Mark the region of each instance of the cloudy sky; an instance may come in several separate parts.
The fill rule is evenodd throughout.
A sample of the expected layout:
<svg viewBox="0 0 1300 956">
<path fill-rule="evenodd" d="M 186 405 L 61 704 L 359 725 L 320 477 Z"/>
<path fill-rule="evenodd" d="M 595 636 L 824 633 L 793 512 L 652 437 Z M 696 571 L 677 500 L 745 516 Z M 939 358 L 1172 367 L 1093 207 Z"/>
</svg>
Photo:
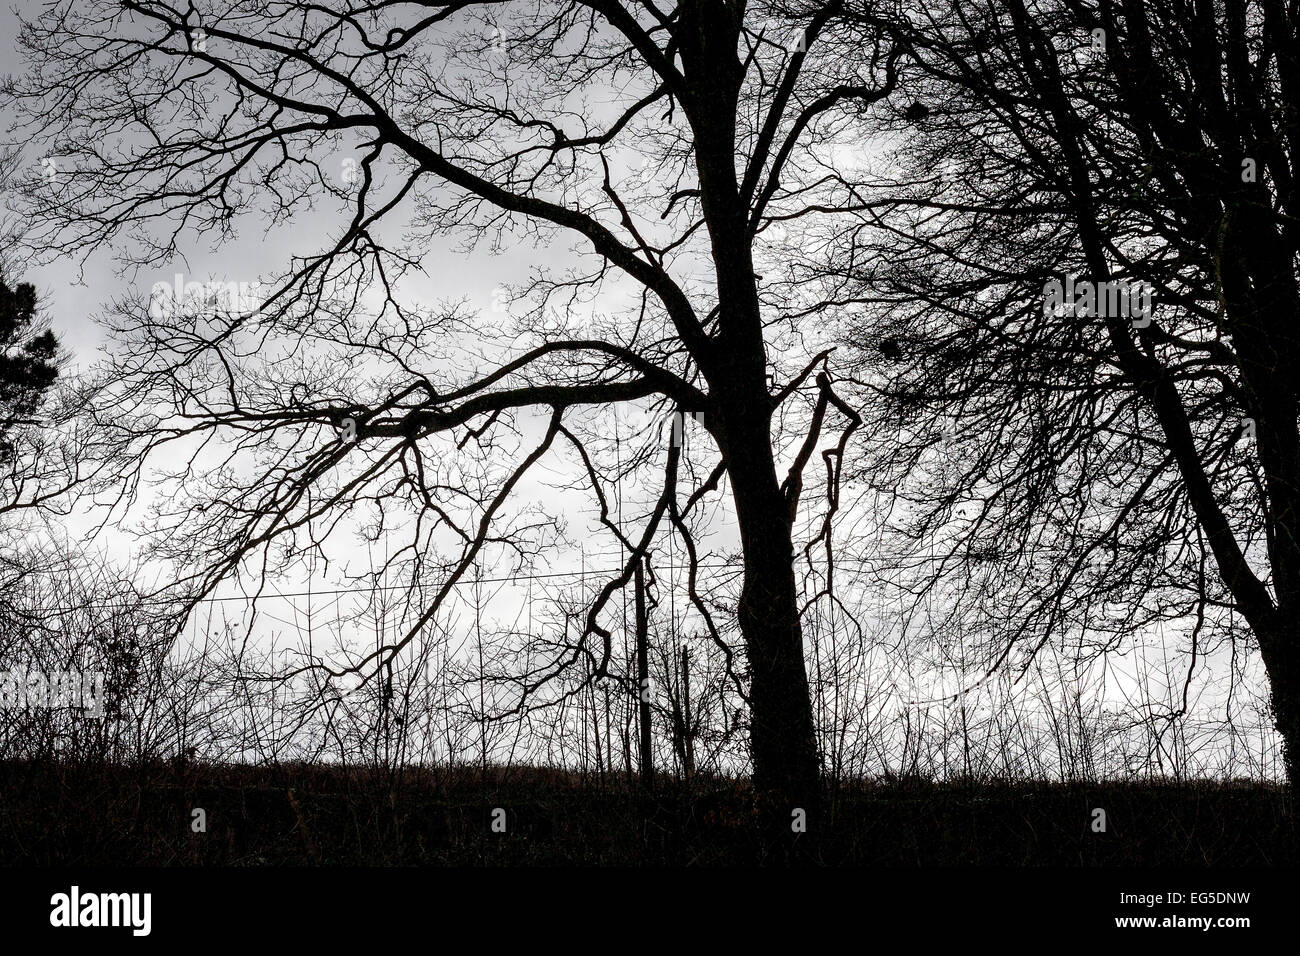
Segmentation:
<svg viewBox="0 0 1300 956">
<path fill-rule="evenodd" d="M 20 275 L 7 276 L 8 281 L 34 282 L 40 293 L 42 305 L 72 358 L 72 369 L 87 368 L 114 346 L 96 320 L 112 300 L 143 295 L 157 282 L 171 283 L 178 272 L 188 279 L 254 283 L 286 262 L 291 255 L 313 251 L 337 230 L 343 210 L 323 202 L 313 209 L 303 209 L 288 226 L 264 233 L 255 221 L 246 221 L 237 240 L 217 247 L 204 236 L 190 234 L 183 237 L 184 258 L 145 274 L 125 277 L 107 252 L 97 253 L 84 262 L 58 261 L 28 268 Z M 406 283 L 404 292 L 418 302 L 461 298 L 487 315 L 493 309 L 494 293 L 504 285 L 521 282 L 538 266 L 562 269 L 576 243 L 562 241 L 539 248 L 521 242 L 496 255 L 488 249 L 463 250 L 450 241 L 434 241 L 423 264 L 424 274 Z M 5 71 L 14 73 L 24 68 L 15 45 L 16 19 L 13 9 L 0 10 L 0 34 L 6 46 Z M 545 498 L 554 494 L 543 482 L 552 479 L 559 483 L 573 476 L 539 473 L 519 488 L 519 496 Z M 96 542 L 123 559 L 133 554 L 133 539 L 110 529 L 106 537 Z M 735 545 L 735 536 L 723 514 L 717 522 L 711 546 L 722 550 Z M 618 556 L 616 551 L 596 551 L 586 569 L 609 568 Z M 516 614 L 523 595 L 515 592 L 498 612 L 504 619 Z M 85 516 L 77 515 L 67 522 L 64 529 L 75 536 L 90 526 Z M 309 583 L 298 577 L 278 582 L 282 591 L 301 592 Z M 574 521 L 593 527 L 590 510 L 576 511 Z M 311 584 L 317 589 L 337 585 L 339 579 L 325 576 Z M 295 605 L 289 604 L 280 621 L 292 620 Z M 338 156 L 337 168 L 341 176 L 347 156 Z M 585 555 L 570 562 L 567 570 L 575 570 Z M 25 158 L 38 167 L 42 157 L 33 155 Z M 1115 668 L 1128 666 L 1120 659 Z"/>
</svg>

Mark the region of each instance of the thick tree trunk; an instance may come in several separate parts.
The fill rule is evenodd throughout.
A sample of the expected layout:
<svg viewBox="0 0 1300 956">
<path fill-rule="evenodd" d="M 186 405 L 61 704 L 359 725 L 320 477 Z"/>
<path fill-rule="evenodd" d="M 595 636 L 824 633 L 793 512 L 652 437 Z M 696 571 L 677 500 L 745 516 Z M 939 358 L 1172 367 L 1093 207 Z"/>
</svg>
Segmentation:
<svg viewBox="0 0 1300 956">
<path fill-rule="evenodd" d="M 766 344 L 752 256 L 751 197 L 742 194 L 737 178 L 736 123 L 738 96 L 746 72 L 736 55 L 742 13 L 738 7 L 701 0 L 684 0 L 675 31 L 688 90 L 683 105 L 692 123 L 702 211 L 708 227 L 717 279 L 718 329 L 707 352 L 696 356 L 709 382 L 711 429 L 725 454 L 742 538 L 746 574 L 737 615 L 747 650 L 750 675 L 751 752 L 756 803 L 771 849 L 816 839 L 820 770 L 805 663 L 794 572 L 790 508 L 778 480 L 770 433 L 772 402 L 766 381 Z"/>
<path fill-rule="evenodd" d="M 1252 415 L 1257 419 L 1257 454 L 1265 476 L 1264 519 L 1269 523 L 1268 550 L 1275 605 L 1271 611 L 1246 615 L 1259 640 L 1262 658 L 1269 677 L 1272 711 L 1284 748 L 1284 767 L 1293 786 L 1300 780 L 1300 598 L 1300 431 L 1296 430 L 1300 403 L 1290 361 L 1300 348 L 1295 329 L 1300 321 L 1300 299 L 1291 254 L 1269 211 L 1249 202 L 1228 209 L 1224 229 L 1226 253 L 1220 258 L 1224 300 L 1230 315 L 1242 380 L 1253 401 Z"/>
<path fill-rule="evenodd" d="M 1283 767 L 1292 786 L 1300 779 L 1300 618 L 1295 613 L 1296 604 L 1284 604 L 1275 615 L 1275 622 L 1272 626 L 1254 628 L 1260 642 L 1261 654 L 1269 679 L 1271 703 L 1275 726 L 1280 735 L 1283 748 Z"/>
<path fill-rule="evenodd" d="M 764 832 L 779 846 L 816 841 L 820 799 L 820 771 L 797 600 L 789 508 L 778 484 L 769 438 L 766 414 L 753 408 L 731 429 L 744 437 L 729 444 L 729 470 L 743 543 L 745 577 L 738 613 L 750 669 L 751 749 L 755 798 Z"/>
</svg>

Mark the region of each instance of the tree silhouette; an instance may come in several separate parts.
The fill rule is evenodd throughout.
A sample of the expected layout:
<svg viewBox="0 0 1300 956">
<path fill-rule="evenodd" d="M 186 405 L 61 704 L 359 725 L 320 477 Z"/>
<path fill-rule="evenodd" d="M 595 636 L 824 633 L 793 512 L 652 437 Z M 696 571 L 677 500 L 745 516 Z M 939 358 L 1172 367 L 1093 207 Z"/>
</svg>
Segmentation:
<svg viewBox="0 0 1300 956">
<path fill-rule="evenodd" d="M 326 242 L 305 234 L 253 313 L 149 307 L 141 295 L 117 320 L 121 359 L 101 376 L 91 413 L 108 435 L 99 447 L 118 464 L 124 499 L 150 456 L 169 444 L 220 436 L 234 447 L 228 464 L 178 479 L 192 495 L 156 539 L 156 553 L 194 569 L 185 582 L 200 596 L 259 555 L 306 553 L 298 538 L 356 507 L 409 505 L 418 517 L 407 559 L 443 574 L 416 627 L 366 664 L 379 665 L 416 637 L 483 553 L 537 553 L 553 520 L 525 521 L 509 504 L 529 471 L 567 447 L 625 561 L 587 608 L 580 635 L 543 665 L 517 674 L 522 707 L 564 673 L 616 681 L 609 603 L 659 538 L 675 534 L 694 561 L 693 517 L 726 483 L 743 547 L 744 582 L 734 614 L 745 644 L 736 675 L 750 702 L 754 784 L 769 827 L 789 835 L 792 807 L 816 819 L 819 767 L 804 659 L 794 564 L 796 527 L 828 536 L 843 451 L 858 418 L 838 394 L 816 326 L 798 323 L 762 287 L 763 263 L 784 264 L 774 227 L 833 214 L 821 185 L 863 114 L 894 90 L 896 57 L 889 46 L 842 24 L 842 2 L 773 4 L 686 0 L 671 8 L 612 0 L 528 4 L 451 0 L 406 6 L 229 3 L 204 16 L 185 4 L 94 1 L 28 22 L 21 37 L 37 65 L 6 89 L 23 118 L 13 141 L 60 158 L 58 182 L 28 184 L 29 245 L 43 256 L 77 257 L 117 239 L 126 264 L 152 268 L 179 252 L 182 233 L 227 239 L 249 218 L 280 225 L 311 203 L 332 200 L 348 210 Z M 428 256 L 428 239 L 447 233 L 482 242 L 575 240 L 571 268 L 510 291 L 526 312 L 488 323 L 459 306 L 418 308 L 402 301 L 395 283 Z M 642 429 L 639 452 L 616 459 L 605 409 L 651 404 L 654 422 L 700 423 L 692 455 L 663 427 Z M 607 503 L 611 481 L 655 467 L 662 473 L 646 509 L 621 523 Z M 691 597 L 715 641 L 720 629 L 692 581 Z M 832 485 L 822 505 L 807 504 L 804 483 Z M 386 238 L 395 222 L 408 226 L 406 246 Z M 258 466 L 238 478 L 233 463 L 241 453 Z M 825 461 L 825 476 L 804 474 L 814 453 Z M 435 556 L 450 538 L 460 550 L 453 560 Z"/>
<path fill-rule="evenodd" d="M 924 129 L 907 134 L 900 152 L 908 174 L 884 187 L 845 181 L 862 200 L 862 221 L 842 234 L 836 263 L 812 267 L 835 293 L 828 301 L 866 303 L 880 323 L 854 332 L 874 452 L 866 474 L 911 474 L 912 535 L 941 543 L 949 571 L 964 564 L 971 593 L 995 586 L 1001 606 L 990 655 L 997 666 L 1025 644 L 1030 654 L 1055 632 L 1077 627 L 1104 646 L 1156 619 L 1191 621 L 1192 667 L 1211 641 L 1232 640 L 1243 620 L 1257 641 L 1293 781 L 1300 751 L 1300 435 L 1297 430 L 1300 288 L 1296 160 L 1300 39 L 1293 10 L 1280 3 L 1108 2 L 992 0 L 935 6 L 907 19 L 890 3 L 854 7 L 866 29 L 883 31 L 910 54 L 899 86 L 933 107 Z M 1061 297 L 1062 288 L 1100 289 L 1108 282 L 1152 291 L 1149 315 Z M 1112 601 L 1126 609 L 1114 618 L 1099 609 Z"/>
<path fill-rule="evenodd" d="M 6 434 L 16 426 L 36 424 L 32 418 L 40 408 L 43 397 L 58 377 L 58 344 L 55 336 L 49 328 L 42 329 L 38 318 L 35 290 L 31 284 L 23 283 L 12 289 L 0 276 L 0 462 L 12 456 L 13 448 L 6 440 Z"/>
</svg>

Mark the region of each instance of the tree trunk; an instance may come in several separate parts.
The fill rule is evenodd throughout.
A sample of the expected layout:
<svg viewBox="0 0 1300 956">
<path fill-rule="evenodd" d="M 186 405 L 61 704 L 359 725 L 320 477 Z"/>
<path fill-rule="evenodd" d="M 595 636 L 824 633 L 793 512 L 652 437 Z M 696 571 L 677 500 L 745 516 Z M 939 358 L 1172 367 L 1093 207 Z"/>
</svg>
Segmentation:
<svg viewBox="0 0 1300 956">
<path fill-rule="evenodd" d="M 1271 703 L 1275 726 L 1282 740 L 1283 752 L 1283 767 L 1292 786 L 1300 779 L 1300 642 L 1300 619 L 1295 614 L 1296 603 L 1283 603 L 1274 616 L 1275 623 L 1269 626 L 1254 628 L 1260 643 L 1261 654 L 1269 679 Z"/>
<path fill-rule="evenodd" d="M 802 832 L 815 836 L 820 800 L 820 771 L 799 616 L 788 505 L 778 483 L 768 435 L 767 414 L 750 408 L 731 431 L 743 433 L 743 439 L 729 441 L 729 470 L 743 544 L 745 576 L 737 617 L 745 641 L 750 673 L 750 727 L 754 793 L 762 827 L 773 843 L 786 846 Z M 805 826 L 796 830 L 795 822 L 802 817 Z"/>
<path fill-rule="evenodd" d="M 772 849 L 790 846 L 794 835 L 816 833 L 820 768 L 805 664 L 794 573 L 791 510 L 778 480 L 770 433 L 772 401 L 766 381 L 767 353 L 752 253 L 750 197 L 743 194 L 737 179 L 736 115 L 745 69 L 736 56 L 742 14 L 739 7 L 700 0 L 684 0 L 674 35 L 679 44 L 688 91 L 683 104 L 692 124 L 701 209 L 708 228 L 717 283 L 718 333 L 705 354 L 696 356 L 709 383 L 710 415 L 716 416 L 709 426 L 725 454 L 742 540 L 746 573 L 737 615 L 746 646 L 750 676 L 750 736 L 755 796 L 762 827 Z M 802 828 L 791 826 L 802 817 Z"/>
</svg>

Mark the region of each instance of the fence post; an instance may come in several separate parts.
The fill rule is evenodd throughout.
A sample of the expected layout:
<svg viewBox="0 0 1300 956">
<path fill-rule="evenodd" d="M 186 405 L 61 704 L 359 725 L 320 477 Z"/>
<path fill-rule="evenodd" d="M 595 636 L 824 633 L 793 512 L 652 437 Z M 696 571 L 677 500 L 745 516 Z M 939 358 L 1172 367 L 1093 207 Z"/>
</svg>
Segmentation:
<svg viewBox="0 0 1300 956">
<path fill-rule="evenodd" d="M 648 790 L 653 788 L 653 766 L 649 671 L 648 664 L 648 625 L 646 609 L 643 558 L 638 558 L 635 568 L 635 601 L 639 707 L 640 735 L 640 770 L 642 786 Z"/>
</svg>

